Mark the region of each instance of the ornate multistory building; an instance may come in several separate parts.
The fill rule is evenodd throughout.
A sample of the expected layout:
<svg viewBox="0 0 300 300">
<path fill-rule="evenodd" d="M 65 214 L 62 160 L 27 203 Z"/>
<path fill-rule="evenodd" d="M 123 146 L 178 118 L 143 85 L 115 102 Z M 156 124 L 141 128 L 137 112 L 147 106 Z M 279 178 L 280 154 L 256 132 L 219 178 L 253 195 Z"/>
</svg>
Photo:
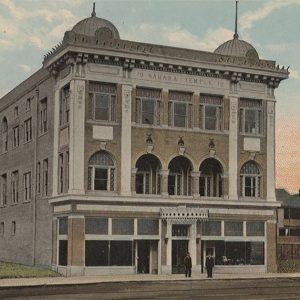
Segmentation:
<svg viewBox="0 0 300 300">
<path fill-rule="evenodd" d="M 0 259 L 47 266 L 68 275 L 155 273 L 166 274 L 181 272 L 184 254 L 189 251 L 192 258 L 194 274 L 202 271 L 207 253 L 213 254 L 217 271 L 247 272 L 252 270 L 265 272 L 276 270 L 276 209 L 279 205 L 275 197 L 275 136 L 274 132 L 275 100 L 274 91 L 282 80 L 288 78 L 288 69 L 276 67 L 275 61 L 261 59 L 253 46 L 239 38 L 236 30 L 234 37 L 220 46 L 213 52 L 208 52 L 122 40 L 116 27 L 108 21 L 97 17 L 94 10 L 92 15 L 76 24 L 72 30 L 66 32 L 62 41 L 45 56 L 42 68 L 0 100 L 1 136 L 0 175 L 1 184 L 0 233 Z"/>
</svg>

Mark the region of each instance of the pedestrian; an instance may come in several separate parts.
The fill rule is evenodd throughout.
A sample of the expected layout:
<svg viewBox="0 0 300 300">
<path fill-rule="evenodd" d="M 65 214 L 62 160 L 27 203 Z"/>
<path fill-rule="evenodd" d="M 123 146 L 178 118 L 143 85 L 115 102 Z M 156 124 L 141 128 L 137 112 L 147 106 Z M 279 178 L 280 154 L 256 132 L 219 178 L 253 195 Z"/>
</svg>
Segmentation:
<svg viewBox="0 0 300 300">
<path fill-rule="evenodd" d="M 188 251 L 184 259 L 185 271 L 185 277 L 191 277 L 192 261 L 192 260 Z"/>
<path fill-rule="evenodd" d="M 212 254 L 209 254 L 206 259 L 206 263 L 207 275 L 208 278 L 212 278 L 212 272 L 214 265 L 214 258 L 210 255 Z"/>
</svg>

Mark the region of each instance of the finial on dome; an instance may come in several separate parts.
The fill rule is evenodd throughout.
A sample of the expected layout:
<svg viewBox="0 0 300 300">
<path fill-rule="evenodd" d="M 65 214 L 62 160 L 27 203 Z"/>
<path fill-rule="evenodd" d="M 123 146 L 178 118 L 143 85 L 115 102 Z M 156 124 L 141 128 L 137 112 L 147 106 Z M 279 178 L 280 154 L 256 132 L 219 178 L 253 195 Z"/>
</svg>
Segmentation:
<svg viewBox="0 0 300 300">
<path fill-rule="evenodd" d="M 238 12 L 238 1 L 236 1 L 236 10 L 235 25 L 235 32 L 233 36 L 233 38 L 237 38 L 238 40 L 239 36 L 237 32 L 237 26 Z"/>
<path fill-rule="evenodd" d="M 91 14 L 92 17 L 95 17 L 96 16 L 95 7 L 95 2 L 93 2 L 93 10 Z"/>
</svg>

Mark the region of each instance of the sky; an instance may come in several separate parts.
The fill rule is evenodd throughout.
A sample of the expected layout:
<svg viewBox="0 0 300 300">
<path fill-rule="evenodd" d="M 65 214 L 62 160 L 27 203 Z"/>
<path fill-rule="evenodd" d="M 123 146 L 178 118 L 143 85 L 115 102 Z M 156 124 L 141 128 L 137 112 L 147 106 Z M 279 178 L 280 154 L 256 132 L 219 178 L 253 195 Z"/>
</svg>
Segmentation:
<svg viewBox="0 0 300 300">
<path fill-rule="evenodd" d="M 96 10 L 97 16 L 111 21 L 117 28 L 122 39 L 209 51 L 213 51 L 222 43 L 232 38 L 234 29 L 235 15 L 235 0 L 137 0 L 133 1 L 125 0 L 93 0 L 0 0 L 0 98 L 36 71 L 42 66 L 43 56 L 55 45 L 63 39 L 64 32 L 71 29 L 79 21 L 90 16 L 92 9 L 92 2 L 96 1 Z M 290 66 L 290 78 L 282 82 L 275 92 L 276 100 L 276 188 L 285 188 L 292 193 L 298 193 L 300 186 L 300 55 L 300 0 L 239 0 L 238 31 L 240 38 L 252 44 L 256 49 L 260 58 L 274 60 L 281 66 Z"/>
</svg>

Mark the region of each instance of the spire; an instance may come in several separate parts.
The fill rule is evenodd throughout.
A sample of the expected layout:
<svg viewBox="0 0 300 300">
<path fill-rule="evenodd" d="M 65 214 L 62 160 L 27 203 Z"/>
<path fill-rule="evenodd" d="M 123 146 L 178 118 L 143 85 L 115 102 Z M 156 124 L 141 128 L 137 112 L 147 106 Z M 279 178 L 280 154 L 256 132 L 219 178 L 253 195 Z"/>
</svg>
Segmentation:
<svg viewBox="0 0 300 300">
<path fill-rule="evenodd" d="M 235 25 L 235 32 L 233 37 L 238 39 L 239 37 L 238 33 L 237 32 L 237 26 L 238 12 L 238 1 L 236 1 L 236 10 Z"/>
<path fill-rule="evenodd" d="M 93 2 L 93 10 L 91 14 L 92 17 L 95 17 L 96 16 L 95 7 L 95 2 Z"/>
</svg>

